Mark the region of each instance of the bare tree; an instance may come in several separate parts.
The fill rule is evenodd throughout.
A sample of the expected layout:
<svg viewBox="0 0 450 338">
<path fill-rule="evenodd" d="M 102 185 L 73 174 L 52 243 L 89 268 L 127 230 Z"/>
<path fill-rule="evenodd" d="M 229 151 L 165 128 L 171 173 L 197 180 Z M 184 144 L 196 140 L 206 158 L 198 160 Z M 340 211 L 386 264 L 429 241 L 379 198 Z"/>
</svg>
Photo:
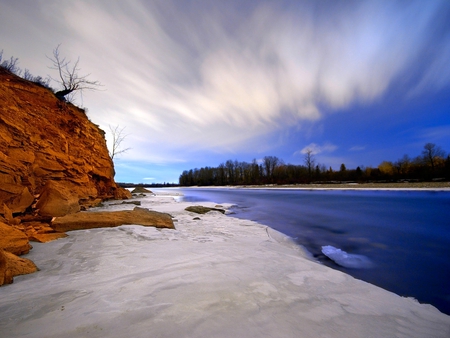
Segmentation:
<svg viewBox="0 0 450 338">
<path fill-rule="evenodd" d="M 311 179 L 312 172 L 315 162 L 313 154 L 313 150 L 312 150 L 308 148 L 304 152 L 305 156 L 304 158 L 305 166 L 307 167 L 309 176 Z"/>
<path fill-rule="evenodd" d="M 118 155 L 126 152 L 132 148 L 127 148 L 121 149 L 122 142 L 123 142 L 128 135 L 124 134 L 124 131 L 125 127 L 121 128 L 119 128 L 119 126 L 112 127 L 110 124 L 109 127 L 111 134 L 113 138 L 112 143 L 112 147 L 109 153 L 110 156 L 112 160 Z"/>
<path fill-rule="evenodd" d="M 97 90 L 102 84 L 98 81 L 94 81 L 87 79 L 91 74 L 82 75 L 78 74 L 80 70 L 79 65 L 79 58 L 73 63 L 60 55 L 59 49 L 61 45 L 60 43 L 53 51 L 53 57 L 47 57 L 53 64 L 53 66 L 49 68 L 57 70 L 58 74 L 58 78 L 51 78 L 63 88 L 55 93 L 57 97 L 62 99 L 74 92 L 81 92 L 84 90 Z"/>
<path fill-rule="evenodd" d="M 423 158 L 425 163 L 431 165 L 432 171 L 434 171 L 436 163 L 436 162 L 439 158 L 444 159 L 445 157 L 445 153 L 442 149 L 442 148 L 432 143 L 429 143 L 425 144 L 424 149 L 422 152 Z"/>
<path fill-rule="evenodd" d="M 18 66 L 18 58 L 15 58 L 11 56 L 9 60 L 3 60 L 3 50 L 1 50 L 0 53 L 0 67 L 1 67 L 16 75 L 20 76 L 21 72 L 21 70 Z"/>
<path fill-rule="evenodd" d="M 275 168 L 277 167 L 280 162 L 280 161 L 277 157 L 273 156 L 266 156 L 263 158 L 263 162 L 267 178 L 272 182 L 273 180 Z"/>
<path fill-rule="evenodd" d="M 411 160 L 407 154 L 405 154 L 405 155 L 394 163 L 394 167 L 396 168 L 397 172 L 399 175 L 406 174 L 411 164 Z"/>
</svg>

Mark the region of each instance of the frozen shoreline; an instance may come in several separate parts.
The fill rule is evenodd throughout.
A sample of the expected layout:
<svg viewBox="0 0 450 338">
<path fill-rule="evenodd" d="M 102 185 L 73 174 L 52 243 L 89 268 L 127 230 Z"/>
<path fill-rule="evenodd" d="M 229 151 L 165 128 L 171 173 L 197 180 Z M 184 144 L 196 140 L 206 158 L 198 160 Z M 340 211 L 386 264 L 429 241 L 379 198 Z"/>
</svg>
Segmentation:
<svg viewBox="0 0 450 338">
<path fill-rule="evenodd" d="M 352 337 L 371 336 L 448 337 L 450 333 L 450 318 L 433 307 L 392 293 L 307 259 L 304 252 L 284 235 L 252 221 L 231 218 L 218 212 L 198 215 L 183 210 L 194 203 L 176 202 L 169 195 L 142 198 L 142 207 L 171 214 L 176 220 L 176 230 L 148 228 L 134 226 L 69 232 L 68 238 L 45 244 L 35 244 L 30 256 L 42 271 L 17 278 L 14 284 L 0 288 L 0 334 L 10 337 L 124 337 L 232 337 L 257 336 L 280 337 Z M 128 206 L 113 206 L 110 210 L 126 209 Z M 201 202 L 202 205 L 215 207 L 214 203 Z"/>
<path fill-rule="evenodd" d="M 174 189 L 186 189 L 192 188 L 199 189 L 252 189 L 256 190 L 261 189 L 267 189 L 300 190 L 364 190 L 375 191 L 379 190 L 388 191 L 450 191 L 450 182 L 429 182 L 425 183 L 391 183 L 385 184 L 381 183 L 367 184 L 308 184 L 286 185 L 254 185 L 232 186 L 200 186 L 178 187 Z M 164 188 L 168 190 L 172 188 Z"/>
</svg>

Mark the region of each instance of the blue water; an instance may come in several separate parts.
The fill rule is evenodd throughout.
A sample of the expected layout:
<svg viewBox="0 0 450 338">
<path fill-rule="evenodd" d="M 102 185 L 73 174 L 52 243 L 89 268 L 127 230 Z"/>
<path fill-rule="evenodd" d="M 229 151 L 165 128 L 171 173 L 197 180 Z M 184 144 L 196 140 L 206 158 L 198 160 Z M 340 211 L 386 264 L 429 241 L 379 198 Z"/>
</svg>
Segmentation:
<svg viewBox="0 0 450 338">
<path fill-rule="evenodd" d="M 316 259 L 329 266 L 403 296 L 414 297 L 422 303 L 432 304 L 445 313 L 450 314 L 450 192 L 390 191 L 341 191 L 301 190 L 197 189 L 181 189 L 185 196 L 184 200 L 193 202 L 208 201 L 219 203 L 233 203 L 234 217 L 249 219 L 269 226 L 293 238 L 311 252 Z M 366 256 L 371 263 L 371 268 L 362 269 L 346 268 L 338 265 L 323 254 L 321 248 L 327 244 L 351 254 Z"/>
</svg>

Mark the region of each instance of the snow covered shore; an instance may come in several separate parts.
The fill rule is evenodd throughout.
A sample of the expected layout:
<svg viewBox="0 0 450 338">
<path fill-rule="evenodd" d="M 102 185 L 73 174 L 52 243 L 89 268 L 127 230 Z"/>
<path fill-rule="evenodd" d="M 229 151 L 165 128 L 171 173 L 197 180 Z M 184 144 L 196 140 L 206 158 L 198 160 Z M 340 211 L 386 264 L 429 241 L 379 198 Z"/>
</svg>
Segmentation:
<svg viewBox="0 0 450 338">
<path fill-rule="evenodd" d="M 192 203 L 177 203 L 170 196 L 142 197 L 142 207 L 171 214 L 176 220 L 176 230 L 129 226 L 69 232 L 69 237 L 45 244 L 35 244 L 29 256 L 41 270 L 37 273 L 16 278 L 16 283 L 0 288 L 0 336 L 9 337 L 236 337 L 450 337 L 450 318 L 433 307 L 402 297 L 309 260 L 303 251 L 280 233 L 251 221 L 232 218 L 217 212 L 199 215 L 183 210 Z M 109 210 L 133 208 L 127 205 L 110 207 Z M 214 203 L 200 203 L 205 206 L 215 207 Z"/>
</svg>

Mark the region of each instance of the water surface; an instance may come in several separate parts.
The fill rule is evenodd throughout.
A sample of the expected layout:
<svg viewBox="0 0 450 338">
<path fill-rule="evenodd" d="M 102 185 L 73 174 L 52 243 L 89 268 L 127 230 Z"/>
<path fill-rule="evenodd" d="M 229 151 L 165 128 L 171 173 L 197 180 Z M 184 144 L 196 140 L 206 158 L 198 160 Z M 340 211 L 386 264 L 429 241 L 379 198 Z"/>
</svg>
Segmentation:
<svg viewBox="0 0 450 338">
<path fill-rule="evenodd" d="M 190 189 L 181 189 L 185 196 L 184 200 L 193 202 L 210 201 L 235 204 L 233 217 L 250 219 L 269 226 L 290 236 L 312 253 L 316 259 L 329 266 L 404 296 L 413 297 L 422 302 L 432 304 L 443 312 L 450 314 L 450 192 L 416 191 L 319 190 L 240 189 Z M 337 264 L 321 253 L 322 246 L 332 245 L 350 254 L 365 256 L 372 263 L 370 268 L 345 268 Z"/>
</svg>

